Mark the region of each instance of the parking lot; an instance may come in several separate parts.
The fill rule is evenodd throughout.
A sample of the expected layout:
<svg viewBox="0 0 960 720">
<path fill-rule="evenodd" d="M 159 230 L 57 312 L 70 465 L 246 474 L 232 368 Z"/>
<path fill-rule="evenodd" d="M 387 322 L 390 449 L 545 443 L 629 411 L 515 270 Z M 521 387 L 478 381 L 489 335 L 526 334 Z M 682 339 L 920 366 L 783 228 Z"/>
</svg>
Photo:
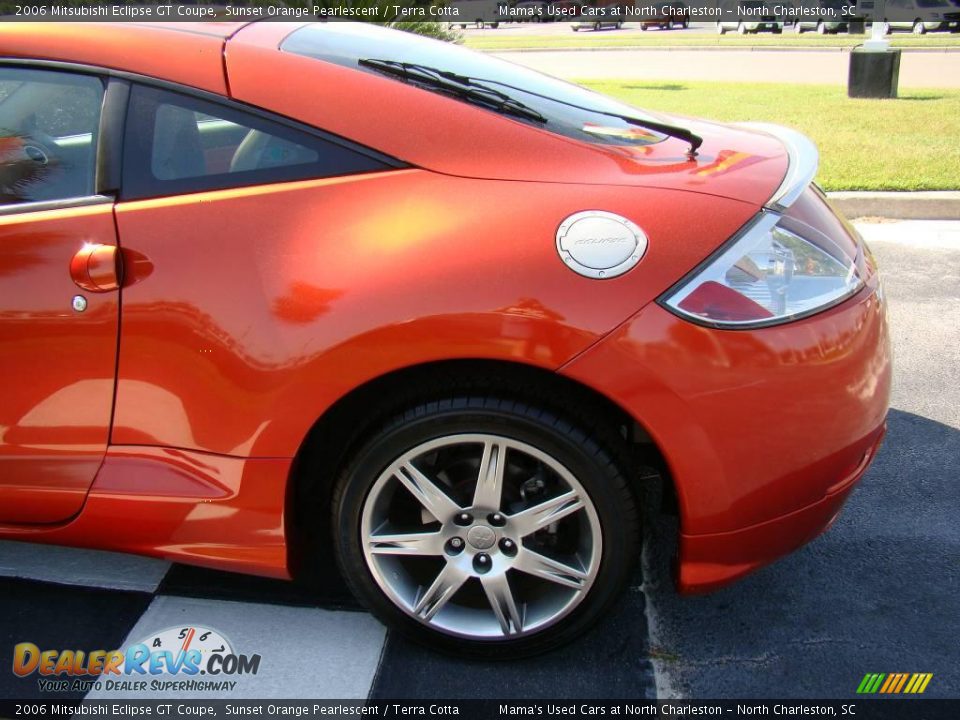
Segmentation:
<svg viewBox="0 0 960 720">
<path fill-rule="evenodd" d="M 471 37 L 478 34 L 505 33 L 546 36 L 572 34 L 571 22 L 565 21 L 553 21 L 549 22 L 511 22 L 499 24 L 496 29 L 488 25 L 482 28 L 477 27 L 473 24 L 468 24 L 463 30 L 465 37 Z M 688 28 L 674 27 L 669 30 L 670 35 L 677 34 L 683 36 L 713 31 L 715 27 L 715 23 L 691 22 Z M 653 28 L 643 31 L 639 23 L 633 22 L 625 22 L 622 27 L 615 31 L 608 28 L 601 30 L 598 35 L 614 32 L 618 35 L 629 33 L 655 33 L 659 29 Z M 459 24 L 453 25 L 459 29 Z"/>
<path fill-rule="evenodd" d="M 956 639 L 960 630 L 960 472 L 960 222 L 871 222 L 858 225 L 872 245 L 884 275 L 895 356 L 895 380 L 887 442 L 834 528 L 813 544 L 729 588 L 704 597 L 678 598 L 669 585 L 669 521 L 650 527 L 651 544 L 629 593 L 600 627 L 571 646 L 537 659 L 485 664 L 437 655 L 389 635 L 335 583 L 314 595 L 285 583 L 168 565 L 162 561 L 14 543 L 0 543 L 0 644 L 7 659 L 14 643 L 30 641 L 43 648 L 109 649 L 124 646 L 169 627 L 190 624 L 219 629 L 241 651 L 263 655 L 262 672 L 240 679 L 232 698 L 596 698 L 850 697 L 866 672 L 933 672 L 926 697 L 960 697 L 960 680 L 956 673 Z M 8 670 L 0 673 L 0 698 L 40 697 L 35 678 L 18 679 Z"/>
<path fill-rule="evenodd" d="M 843 33 L 821 36 L 809 31 L 798 38 L 791 26 L 781 35 L 763 33 L 741 37 L 727 33 L 724 45 L 717 45 L 718 39 L 713 23 L 693 23 L 687 28 L 641 30 L 641 24 L 630 21 L 618 29 L 572 32 L 570 22 L 502 23 L 497 28 L 468 26 L 462 32 L 465 44 L 550 75 L 579 80 L 633 80 L 647 82 L 670 80 L 796 84 L 846 84 L 851 49 L 869 36 Z M 901 50 L 899 88 L 960 88 L 960 50 L 955 33 L 931 32 L 921 38 L 901 31 L 889 35 L 891 41 L 912 43 Z"/>
</svg>

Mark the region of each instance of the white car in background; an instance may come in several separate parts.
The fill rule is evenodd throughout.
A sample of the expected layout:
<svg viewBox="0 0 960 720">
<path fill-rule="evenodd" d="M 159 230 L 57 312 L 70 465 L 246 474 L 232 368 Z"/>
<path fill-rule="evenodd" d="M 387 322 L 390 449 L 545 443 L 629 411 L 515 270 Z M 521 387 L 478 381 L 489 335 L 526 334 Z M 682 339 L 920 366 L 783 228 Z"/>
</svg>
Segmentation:
<svg viewBox="0 0 960 720">
<path fill-rule="evenodd" d="M 450 0 L 449 7 L 459 9 L 460 20 L 448 24 L 453 27 L 459 26 L 462 30 L 466 28 L 468 24 L 474 24 L 479 30 L 485 27 L 498 28 L 500 23 L 497 17 L 507 18 L 506 10 L 508 6 L 507 0 Z"/>
<path fill-rule="evenodd" d="M 772 10 L 768 13 L 761 13 L 766 4 L 760 0 L 747 0 L 749 1 L 732 4 L 723 3 L 724 10 L 736 10 L 741 7 L 748 12 L 741 17 L 722 20 L 717 22 L 716 27 L 718 34 L 722 35 L 728 31 L 736 31 L 740 36 L 748 33 L 771 32 L 775 34 L 783 33 L 784 22 L 773 14 Z"/>
<path fill-rule="evenodd" d="M 948 0 L 887 0 L 886 11 L 894 15 L 899 19 L 892 21 L 885 20 L 884 25 L 885 35 L 895 30 L 910 31 L 917 35 L 922 35 L 928 32 L 940 30 L 955 32 L 960 32 L 960 8 Z"/>
</svg>

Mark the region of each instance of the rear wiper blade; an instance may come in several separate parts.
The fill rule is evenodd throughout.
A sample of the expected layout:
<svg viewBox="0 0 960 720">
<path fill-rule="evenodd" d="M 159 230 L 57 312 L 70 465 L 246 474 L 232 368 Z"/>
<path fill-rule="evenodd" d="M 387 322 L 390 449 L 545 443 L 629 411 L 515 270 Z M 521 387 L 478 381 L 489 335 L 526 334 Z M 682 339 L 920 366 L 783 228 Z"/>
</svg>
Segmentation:
<svg viewBox="0 0 960 720">
<path fill-rule="evenodd" d="M 493 110 L 543 124 L 547 124 L 547 118 L 532 108 L 501 91 L 474 83 L 471 78 L 453 72 L 415 63 L 369 58 L 357 60 L 359 65 L 405 80 L 420 83 L 462 99 L 474 102 Z"/>
<path fill-rule="evenodd" d="M 619 119 L 627 123 L 685 141 L 691 146 L 688 155 L 691 159 L 697 155 L 697 151 L 703 142 L 703 138 L 688 129 L 674 125 L 651 120 L 580 105 L 538 93 L 495 80 L 472 78 L 468 78 L 473 84 L 480 83 L 488 83 L 511 89 L 576 109 Z"/>
<path fill-rule="evenodd" d="M 656 121 L 579 105 L 495 80 L 468 76 L 422 64 L 379 59 L 360 59 L 359 64 L 394 76 L 426 83 L 465 98 L 484 102 L 485 98 L 475 96 L 469 89 L 488 93 L 499 100 L 499 104 L 490 104 L 493 108 L 545 124 L 547 120 L 543 115 L 516 99 L 489 86 L 496 85 L 586 112 L 617 118 L 624 122 L 685 141 L 691 146 L 687 157 L 694 158 L 703 142 L 702 138 L 686 128 Z M 443 80 L 455 84 L 452 88 Z"/>
<path fill-rule="evenodd" d="M 691 159 L 695 157 L 699 148 L 703 142 L 703 138 L 687 129 L 677 126 L 615 113 L 605 111 L 593 110 L 593 112 L 617 118 L 634 125 L 685 141 L 691 146 L 688 155 Z"/>
</svg>

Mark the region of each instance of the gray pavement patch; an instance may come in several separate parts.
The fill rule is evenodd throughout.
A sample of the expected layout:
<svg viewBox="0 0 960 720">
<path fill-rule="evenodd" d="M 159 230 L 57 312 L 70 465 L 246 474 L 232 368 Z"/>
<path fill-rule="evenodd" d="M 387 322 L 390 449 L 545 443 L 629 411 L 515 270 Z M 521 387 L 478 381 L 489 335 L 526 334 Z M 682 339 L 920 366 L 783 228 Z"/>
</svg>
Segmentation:
<svg viewBox="0 0 960 720">
<path fill-rule="evenodd" d="M 147 592 L 154 592 L 171 565 L 165 561 L 131 555 L 12 541 L 0 541 L 0 576 L 30 579 L 62 584 Z"/>
<path fill-rule="evenodd" d="M 960 222 L 955 221 L 909 220 L 892 220 L 888 218 L 878 218 L 868 219 L 864 218 L 855 223 L 863 236 L 871 245 L 875 243 L 896 243 L 909 248 L 923 251 L 934 250 L 960 251 Z"/>
<path fill-rule="evenodd" d="M 156 699 L 170 698 L 277 699 L 281 698 L 330 699 L 366 699 L 383 649 L 385 629 L 367 613 L 333 612 L 307 608 L 161 596 L 155 599 L 128 635 L 125 644 L 136 643 L 151 635 L 175 626 L 201 626 L 218 631 L 230 640 L 236 653 L 262 655 L 258 674 L 218 678 L 238 681 L 235 689 L 221 694 L 216 692 L 92 691 L 87 698 Z M 213 676 L 160 675 L 159 680 L 212 680 Z"/>
</svg>

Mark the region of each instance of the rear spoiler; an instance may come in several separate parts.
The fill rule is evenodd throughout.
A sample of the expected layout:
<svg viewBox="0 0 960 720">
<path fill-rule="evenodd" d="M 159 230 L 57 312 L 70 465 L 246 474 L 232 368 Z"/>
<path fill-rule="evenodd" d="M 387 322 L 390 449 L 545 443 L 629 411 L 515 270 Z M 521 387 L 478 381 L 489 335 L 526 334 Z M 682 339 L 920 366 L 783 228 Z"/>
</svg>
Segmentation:
<svg viewBox="0 0 960 720">
<path fill-rule="evenodd" d="M 739 126 L 771 135 L 783 144 L 788 154 L 788 166 L 787 171 L 780 185 L 765 205 L 767 209 L 777 212 L 783 212 L 794 203 L 812 182 L 818 170 L 819 156 L 817 148 L 812 141 L 800 132 L 776 124 L 748 122 L 738 124 Z"/>
</svg>

